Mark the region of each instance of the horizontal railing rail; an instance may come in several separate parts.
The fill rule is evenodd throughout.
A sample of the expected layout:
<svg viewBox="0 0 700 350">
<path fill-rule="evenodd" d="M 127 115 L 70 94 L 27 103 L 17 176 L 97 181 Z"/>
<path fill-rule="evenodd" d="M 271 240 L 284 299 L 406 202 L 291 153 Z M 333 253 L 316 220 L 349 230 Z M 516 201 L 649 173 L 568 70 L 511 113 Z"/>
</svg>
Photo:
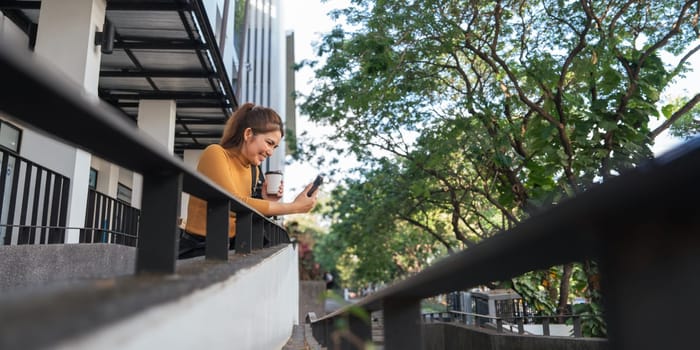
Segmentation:
<svg viewBox="0 0 700 350">
<path fill-rule="evenodd" d="M 696 138 L 665 154 L 649 161 L 585 192 L 529 218 L 510 230 L 499 233 L 475 246 L 442 259 L 418 274 L 395 283 L 353 304 L 311 322 L 314 336 L 323 345 L 332 348 L 335 344 L 329 341 L 337 320 L 343 318 L 353 334 L 367 341 L 371 340 L 371 325 L 355 311 L 360 308 L 370 312 L 382 310 L 384 317 L 384 344 L 386 349 L 417 349 L 423 345 L 420 301 L 427 298 L 518 276 L 527 272 L 566 263 L 593 259 L 600 262 L 601 282 L 609 340 L 612 349 L 640 349 L 681 348 L 686 344 L 695 343 L 694 334 L 695 315 L 700 311 L 700 303 L 695 292 L 700 285 L 700 214 L 700 186 L 696 185 L 700 177 L 700 139 Z"/>
<path fill-rule="evenodd" d="M 440 312 L 430 312 L 421 314 L 423 322 L 455 322 L 467 325 L 485 326 L 487 322 L 493 325 L 498 333 L 503 333 L 508 325 L 517 326 L 517 334 L 525 334 L 525 324 L 532 323 L 541 324 L 544 336 L 550 335 L 550 323 L 555 322 L 566 322 L 570 321 L 572 326 L 572 332 L 571 336 L 578 338 L 582 337 L 581 319 L 594 316 L 578 315 L 529 316 L 512 316 L 502 317 L 455 311 L 444 311 Z"/>
<path fill-rule="evenodd" d="M 38 57 L 9 47 L 4 47 L 0 41 L 0 75 L 6 83 L 0 84 L 0 109 L 11 117 L 76 147 L 143 175 L 143 192 L 138 237 L 136 272 L 174 273 L 178 240 L 178 223 L 181 193 L 186 192 L 208 202 L 206 259 L 227 260 L 229 252 L 228 243 L 229 210 L 237 213 L 235 253 L 249 253 L 254 249 L 261 249 L 266 238 L 271 243 L 286 243 L 291 241 L 284 228 L 234 197 L 209 179 L 187 166 L 155 140 L 122 115 L 118 110 L 94 96 L 86 95 L 82 89 Z"/>
</svg>

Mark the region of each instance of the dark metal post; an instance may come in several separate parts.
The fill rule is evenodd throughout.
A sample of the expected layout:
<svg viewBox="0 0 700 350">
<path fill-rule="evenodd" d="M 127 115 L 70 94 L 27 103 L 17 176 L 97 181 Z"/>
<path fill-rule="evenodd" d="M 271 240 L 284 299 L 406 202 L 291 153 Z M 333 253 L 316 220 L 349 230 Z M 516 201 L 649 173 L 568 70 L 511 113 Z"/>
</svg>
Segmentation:
<svg viewBox="0 0 700 350">
<path fill-rule="evenodd" d="M 143 174 L 143 188 L 142 211 L 136 262 L 136 272 L 174 273 L 178 247 L 178 232 L 177 219 L 179 215 L 182 186 L 182 174 L 159 175 L 153 174 Z"/>
<path fill-rule="evenodd" d="M 549 328 L 550 319 L 547 317 L 545 317 L 542 322 L 543 331 L 543 335 L 545 336 L 549 336 L 550 334 L 550 326 Z"/>
<path fill-rule="evenodd" d="M 317 340 L 321 342 L 321 345 L 327 348 L 331 345 L 330 332 L 330 323 L 334 320 L 330 319 L 326 319 L 319 322 L 314 325 L 314 336 Z"/>
<path fill-rule="evenodd" d="M 575 338 L 579 338 L 582 337 L 581 319 L 580 318 L 579 316 L 572 316 L 573 324 L 573 328 L 574 336 Z"/>
<path fill-rule="evenodd" d="M 700 307 L 697 301 L 697 292 L 700 288 L 700 234 L 700 207 L 697 203 L 698 185 L 679 189 L 674 200 L 664 202 L 663 210 L 649 211 L 635 213 L 640 220 L 614 224 L 609 231 L 616 233 L 610 237 L 601 269 L 604 294 L 606 298 L 606 318 L 611 349 L 633 350 L 644 349 L 681 349 L 697 343 L 696 316 Z"/>
<path fill-rule="evenodd" d="M 524 334 L 524 321 L 522 317 L 517 318 L 518 332 L 520 334 Z"/>
<path fill-rule="evenodd" d="M 497 318 L 496 320 L 497 330 L 498 333 L 503 333 L 503 320 L 501 318 Z"/>
<path fill-rule="evenodd" d="M 423 349 L 423 344 L 422 326 L 420 318 L 420 299 L 385 299 L 383 306 L 385 342 L 385 348 L 389 350 L 398 349 Z"/>
<path fill-rule="evenodd" d="M 263 249 L 264 238 L 265 234 L 264 235 L 265 223 L 266 222 L 263 218 L 259 217 L 254 217 L 252 221 L 252 249 L 254 250 Z"/>
<path fill-rule="evenodd" d="M 241 254 L 250 253 L 252 250 L 252 238 L 253 216 L 253 212 L 236 212 L 236 229 L 235 252 L 237 254 Z"/>
<path fill-rule="evenodd" d="M 363 349 L 366 343 L 372 340 L 371 325 L 371 317 L 368 312 L 368 318 L 364 319 L 359 317 L 353 313 L 348 313 L 347 315 L 349 323 L 349 330 L 352 337 L 352 341 L 348 341 L 349 339 L 345 338 L 341 340 L 341 349 L 353 350 L 358 348 Z M 356 342 L 362 343 L 360 345 Z"/>
<path fill-rule="evenodd" d="M 207 202 L 207 228 L 206 251 L 205 255 L 207 260 L 228 260 L 229 240 L 228 234 L 229 228 L 229 199 L 222 199 L 220 200 L 211 200 Z"/>
</svg>

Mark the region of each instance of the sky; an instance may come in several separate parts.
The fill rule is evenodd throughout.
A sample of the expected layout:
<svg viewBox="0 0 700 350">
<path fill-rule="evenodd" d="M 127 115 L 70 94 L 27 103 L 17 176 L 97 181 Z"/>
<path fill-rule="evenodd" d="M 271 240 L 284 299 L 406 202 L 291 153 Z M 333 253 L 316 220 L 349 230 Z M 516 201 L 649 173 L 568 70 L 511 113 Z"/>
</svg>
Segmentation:
<svg viewBox="0 0 700 350">
<path fill-rule="evenodd" d="M 295 46 L 295 60 L 298 62 L 304 59 L 317 59 L 314 50 L 314 46 L 320 39 L 322 34 L 327 33 L 336 25 L 327 14 L 331 10 L 349 6 L 351 0 L 284 0 L 284 16 L 285 30 L 294 32 Z M 316 175 L 324 171 L 313 164 L 295 162 L 286 166 L 285 171 L 285 200 L 293 200 L 297 193 L 301 191 L 305 185 L 313 181 Z M 700 67 L 700 55 L 696 54 L 692 62 L 697 71 L 691 73 L 682 81 L 666 92 L 666 97 L 671 98 L 674 93 L 685 91 L 692 93 L 700 93 Z M 658 137 L 652 149 L 655 155 L 660 155 L 680 144 L 682 140 L 676 139 L 668 135 L 667 130 Z M 296 90 L 306 95 L 310 90 L 312 85 L 313 72 L 308 68 L 304 68 L 296 72 Z M 316 137 L 323 137 L 322 129 L 310 122 L 307 117 L 298 113 L 297 118 L 297 134 L 304 130 L 310 130 L 319 131 Z M 663 121 L 652 120 L 650 124 L 652 128 Z M 334 184 L 327 183 L 324 187 L 327 192 Z M 324 192 L 323 186 L 320 191 Z"/>
<path fill-rule="evenodd" d="M 294 32 L 295 48 L 295 61 L 299 62 L 305 59 L 317 59 L 314 50 L 315 43 L 319 42 L 322 35 L 332 30 L 335 24 L 327 14 L 334 9 L 346 7 L 350 2 L 349 0 L 331 0 L 323 2 L 319 0 L 284 0 L 284 14 L 285 30 Z M 285 200 L 292 200 L 308 183 L 312 182 L 318 173 L 323 173 L 323 169 L 313 164 L 294 162 L 285 167 L 284 183 L 285 187 Z M 297 71 L 295 78 L 297 91 L 307 95 L 312 86 L 313 71 L 307 67 Z M 306 116 L 298 114 L 296 127 L 298 135 L 304 130 L 322 130 L 310 122 Z M 329 191 L 333 184 L 326 183 L 321 189 L 321 193 Z M 317 137 L 323 137 L 320 133 Z M 298 99 L 297 104 L 301 103 Z"/>
</svg>

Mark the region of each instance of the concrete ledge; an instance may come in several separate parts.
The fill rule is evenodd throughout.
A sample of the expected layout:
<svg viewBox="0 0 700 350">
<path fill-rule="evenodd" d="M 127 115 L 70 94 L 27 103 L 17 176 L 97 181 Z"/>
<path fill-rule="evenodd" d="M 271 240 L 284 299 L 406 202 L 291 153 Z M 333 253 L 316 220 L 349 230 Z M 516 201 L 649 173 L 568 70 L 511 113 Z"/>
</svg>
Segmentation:
<svg viewBox="0 0 700 350">
<path fill-rule="evenodd" d="M 85 279 L 108 278 L 134 274 L 136 248 L 120 245 L 99 243 L 97 244 L 64 244 L 0 246 L 0 288 L 3 292 L 34 287 L 43 287 L 48 284 L 61 283 L 67 283 Z"/>
<path fill-rule="evenodd" d="M 53 284 L 38 288 L 29 288 L 20 293 L 0 294 L 0 349 L 144 349 L 148 348 L 191 349 L 198 346 L 207 349 L 231 348 L 260 349 L 281 348 L 291 335 L 293 324 L 298 323 L 298 292 L 297 253 L 289 244 L 255 251 L 250 254 L 229 254 L 229 261 L 208 261 L 196 258 L 178 262 L 176 274 L 142 274 Z"/>
</svg>

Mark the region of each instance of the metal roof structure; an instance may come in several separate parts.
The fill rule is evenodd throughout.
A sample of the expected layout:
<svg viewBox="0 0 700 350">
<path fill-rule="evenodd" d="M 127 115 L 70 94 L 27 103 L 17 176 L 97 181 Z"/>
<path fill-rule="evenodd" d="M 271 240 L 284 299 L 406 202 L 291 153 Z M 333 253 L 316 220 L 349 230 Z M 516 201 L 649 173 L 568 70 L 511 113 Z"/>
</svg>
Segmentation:
<svg viewBox="0 0 700 350">
<path fill-rule="evenodd" d="M 98 89 L 99 96 L 122 111 L 130 120 L 137 121 L 139 100 L 176 100 L 175 154 L 181 154 L 186 149 L 201 149 L 210 144 L 218 142 L 226 119 L 238 104 L 213 31 L 201 0 L 108 0 L 105 19 L 114 27 L 114 39 L 111 53 L 105 53 L 103 48 Z M 28 35 L 32 50 L 35 39 L 41 1 L 10 1 L 0 0 L 0 10 Z"/>
</svg>

